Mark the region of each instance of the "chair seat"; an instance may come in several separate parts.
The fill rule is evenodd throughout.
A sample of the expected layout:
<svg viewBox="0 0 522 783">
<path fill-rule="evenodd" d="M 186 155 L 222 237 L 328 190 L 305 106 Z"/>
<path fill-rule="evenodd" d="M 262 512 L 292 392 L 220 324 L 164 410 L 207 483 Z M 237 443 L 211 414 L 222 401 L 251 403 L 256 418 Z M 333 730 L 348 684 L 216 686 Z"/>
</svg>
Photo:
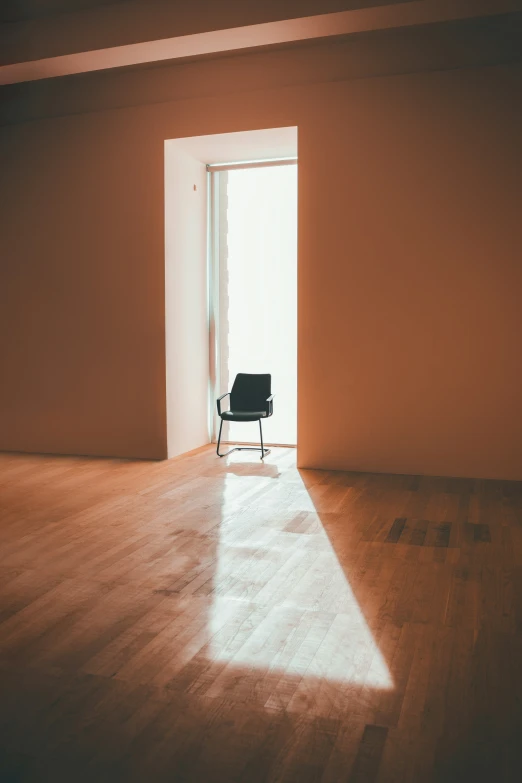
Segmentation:
<svg viewBox="0 0 522 783">
<path fill-rule="evenodd" d="M 236 411 L 228 410 L 230 411 L 225 411 L 221 414 L 221 418 L 226 421 L 238 421 L 242 422 L 257 421 L 261 418 L 267 417 L 266 411 Z"/>
</svg>

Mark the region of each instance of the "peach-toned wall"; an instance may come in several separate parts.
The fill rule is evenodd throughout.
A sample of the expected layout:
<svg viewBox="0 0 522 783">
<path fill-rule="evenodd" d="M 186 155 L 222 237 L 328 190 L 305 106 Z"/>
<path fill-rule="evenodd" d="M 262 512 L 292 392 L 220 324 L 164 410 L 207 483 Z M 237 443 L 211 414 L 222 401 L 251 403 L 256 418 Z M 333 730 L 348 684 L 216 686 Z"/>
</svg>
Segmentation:
<svg viewBox="0 0 522 783">
<path fill-rule="evenodd" d="M 300 369 L 299 458 L 302 466 L 452 476 L 522 478 L 522 226 L 519 215 L 522 202 L 522 69 L 518 67 L 428 74 L 353 84 L 342 89 L 336 104 L 335 124 L 328 120 L 328 89 L 316 103 L 317 121 L 299 129 L 300 147 Z"/>
<path fill-rule="evenodd" d="M 93 115 L 0 129 L 1 182 L 0 229 L 0 351 L 2 375 L 0 386 L 0 450 L 147 457 L 166 457 L 163 192 L 163 148 L 148 136 L 146 125 L 134 120 L 132 132 L 126 132 L 125 123 L 112 123 L 107 116 Z"/>
<path fill-rule="evenodd" d="M 167 141 L 165 145 L 165 301 L 167 428 L 168 456 L 173 457 L 209 443 L 208 407 L 209 403 L 209 349 L 207 291 L 207 178 L 205 165 L 179 148 L 176 141 Z"/>
<path fill-rule="evenodd" d="M 519 344 L 522 328 L 519 206 L 522 68 L 510 65 L 286 87 L 211 96 L 35 122 L 0 130 L 0 148 L 7 161 L 3 176 L 6 204 L 0 216 L 3 248 L 1 332 L 4 379 L 0 389 L 0 448 L 163 457 L 166 453 L 163 215 L 163 146 L 167 138 L 289 125 L 299 126 L 299 461 L 302 466 L 522 479 L 522 373 Z"/>
</svg>

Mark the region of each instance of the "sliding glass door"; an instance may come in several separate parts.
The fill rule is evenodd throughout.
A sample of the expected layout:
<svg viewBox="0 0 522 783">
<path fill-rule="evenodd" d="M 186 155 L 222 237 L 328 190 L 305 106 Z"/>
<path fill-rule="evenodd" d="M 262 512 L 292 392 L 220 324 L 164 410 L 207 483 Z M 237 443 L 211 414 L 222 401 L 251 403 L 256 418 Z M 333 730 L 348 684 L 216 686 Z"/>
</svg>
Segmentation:
<svg viewBox="0 0 522 783">
<path fill-rule="evenodd" d="M 265 442 L 270 443 L 295 445 L 297 437 L 297 164 L 229 169 L 213 172 L 213 241 L 215 356 L 213 372 L 216 396 L 230 390 L 236 373 L 271 373 L 274 397 L 274 415 L 263 424 Z M 257 423 L 233 423 L 223 428 L 223 439 L 236 442 L 258 442 L 259 432 Z"/>
</svg>

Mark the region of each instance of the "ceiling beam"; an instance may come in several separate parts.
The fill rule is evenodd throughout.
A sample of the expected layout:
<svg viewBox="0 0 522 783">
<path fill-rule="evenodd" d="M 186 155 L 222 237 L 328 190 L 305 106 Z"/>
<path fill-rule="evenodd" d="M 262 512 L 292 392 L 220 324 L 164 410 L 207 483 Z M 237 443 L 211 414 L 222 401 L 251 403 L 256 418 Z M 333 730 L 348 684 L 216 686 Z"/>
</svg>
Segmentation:
<svg viewBox="0 0 522 783">
<path fill-rule="evenodd" d="M 0 66 L 0 85 L 4 85 L 142 64 L 237 51 L 272 45 L 282 45 L 302 41 L 342 36 L 363 32 L 437 23 L 452 20 L 473 18 L 512 12 L 521 8 L 521 0 L 418 0 L 388 5 L 298 18 L 174 37 L 8 64 Z"/>
</svg>

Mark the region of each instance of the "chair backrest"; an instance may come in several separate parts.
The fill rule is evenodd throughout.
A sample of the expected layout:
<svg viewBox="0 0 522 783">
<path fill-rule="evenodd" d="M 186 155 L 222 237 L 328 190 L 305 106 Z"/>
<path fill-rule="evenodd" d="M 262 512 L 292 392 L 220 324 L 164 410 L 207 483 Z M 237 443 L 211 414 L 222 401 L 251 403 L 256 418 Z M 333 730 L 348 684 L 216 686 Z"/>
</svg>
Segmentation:
<svg viewBox="0 0 522 783">
<path fill-rule="evenodd" d="M 230 395 L 230 408 L 234 411 L 262 411 L 266 409 L 266 400 L 271 394 L 271 374 L 253 374 L 237 373 Z"/>
</svg>

